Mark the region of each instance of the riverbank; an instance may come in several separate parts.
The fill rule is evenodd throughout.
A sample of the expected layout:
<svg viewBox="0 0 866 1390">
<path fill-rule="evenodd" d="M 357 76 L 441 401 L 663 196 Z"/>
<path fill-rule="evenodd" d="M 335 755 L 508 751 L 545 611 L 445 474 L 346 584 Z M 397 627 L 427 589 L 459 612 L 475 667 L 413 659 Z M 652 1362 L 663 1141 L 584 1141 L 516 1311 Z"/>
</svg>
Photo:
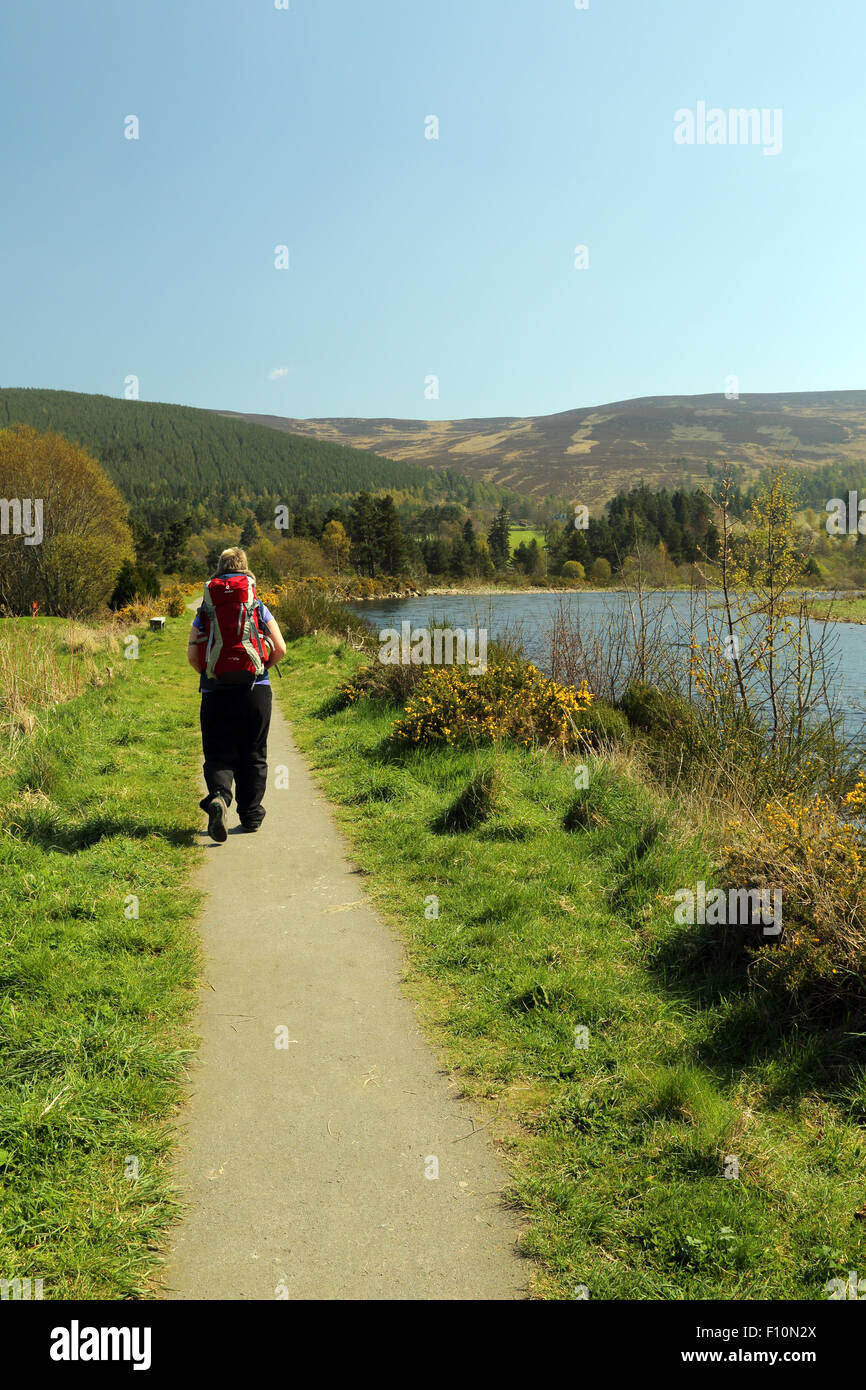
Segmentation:
<svg viewBox="0 0 866 1390">
<path fill-rule="evenodd" d="M 512 587 L 501 585 L 480 585 L 471 587 L 429 587 L 424 590 L 424 595 L 445 596 L 484 596 L 514 594 L 530 595 L 534 593 L 543 594 L 586 592 L 594 591 L 594 586 L 587 585 L 575 586 L 549 586 L 531 585 Z"/>
<path fill-rule="evenodd" d="M 593 594 L 637 594 L 634 586 L 613 583 L 602 585 L 581 582 L 568 585 L 546 585 L 530 584 L 515 586 L 490 584 L 422 587 L 371 594 L 348 596 L 346 602 L 374 604 L 379 601 L 428 597 L 471 597 L 552 595 Z M 859 590 L 845 595 L 824 598 L 820 591 L 808 590 L 807 597 L 817 605 L 841 605 L 841 612 L 831 615 L 834 621 L 866 622 L 866 597 Z M 673 585 L 661 586 L 644 585 L 641 591 L 643 595 L 672 594 L 687 594 L 692 591 L 688 585 Z M 707 586 L 700 594 L 721 595 L 722 589 Z M 826 616 L 821 612 L 815 611 L 816 618 Z"/>
<path fill-rule="evenodd" d="M 824 600 L 813 595 L 809 601 L 809 613 L 814 619 L 822 621 L 843 622 L 861 625 L 866 623 L 866 597 L 859 595 L 839 597 Z"/>
</svg>

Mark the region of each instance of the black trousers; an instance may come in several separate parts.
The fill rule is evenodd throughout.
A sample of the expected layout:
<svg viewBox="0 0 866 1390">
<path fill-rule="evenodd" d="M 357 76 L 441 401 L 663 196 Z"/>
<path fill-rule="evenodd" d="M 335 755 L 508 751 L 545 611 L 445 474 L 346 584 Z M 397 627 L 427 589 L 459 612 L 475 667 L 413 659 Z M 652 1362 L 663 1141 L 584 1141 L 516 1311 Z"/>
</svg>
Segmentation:
<svg viewBox="0 0 866 1390">
<path fill-rule="evenodd" d="M 264 819 L 265 811 L 261 804 L 267 786 L 267 742 L 272 706 L 272 691 L 269 685 L 232 688 L 202 694 L 200 715 L 204 760 L 204 773 L 208 794 L 199 805 L 206 811 L 213 796 L 220 795 L 230 806 L 234 781 L 238 814 L 242 824 L 256 826 Z"/>
</svg>

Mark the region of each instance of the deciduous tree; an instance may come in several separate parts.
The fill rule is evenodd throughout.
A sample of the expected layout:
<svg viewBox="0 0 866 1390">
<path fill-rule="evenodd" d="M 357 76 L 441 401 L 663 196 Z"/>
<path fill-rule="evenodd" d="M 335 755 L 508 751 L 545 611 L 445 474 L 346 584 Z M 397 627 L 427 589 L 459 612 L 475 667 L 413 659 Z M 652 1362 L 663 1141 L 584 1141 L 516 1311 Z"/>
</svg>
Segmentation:
<svg viewBox="0 0 866 1390">
<path fill-rule="evenodd" d="M 42 533 L 38 543 L 26 544 L 22 534 L 0 534 L 0 599 L 14 613 L 30 612 L 34 600 L 43 614 L 81 617 L 93 615 L 105 606 L 113 591 L 124 560 L 135 560 L 125 501 L 97 462 L 86 450 L 59 435 L 18 424 L 0 432 L 0 497 L 41 503 Z"/>
</svg>

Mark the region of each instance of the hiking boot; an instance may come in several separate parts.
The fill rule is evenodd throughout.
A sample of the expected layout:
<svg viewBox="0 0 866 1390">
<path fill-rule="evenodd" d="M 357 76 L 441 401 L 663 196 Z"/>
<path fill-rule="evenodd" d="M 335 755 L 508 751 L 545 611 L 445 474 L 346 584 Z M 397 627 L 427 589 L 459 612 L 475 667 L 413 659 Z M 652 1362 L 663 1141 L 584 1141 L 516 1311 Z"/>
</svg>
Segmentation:
<svg viewBox="0 0 866 1390">
<path fill-rule="evenodd" d="M 260 828 L 260 823 L 253 824 L 241 823 L 241 830 L 246 833 L 256 833 Z"/>
<path fill-rule="evenodd" d="M 208 833 L 215 842 L 221 843 L 227 840 L 227 832 L 225 824 L 225 816 L 226 806 L 222 797 L 217 796 L 212 799 L 208 808 Z"/>
</svg>

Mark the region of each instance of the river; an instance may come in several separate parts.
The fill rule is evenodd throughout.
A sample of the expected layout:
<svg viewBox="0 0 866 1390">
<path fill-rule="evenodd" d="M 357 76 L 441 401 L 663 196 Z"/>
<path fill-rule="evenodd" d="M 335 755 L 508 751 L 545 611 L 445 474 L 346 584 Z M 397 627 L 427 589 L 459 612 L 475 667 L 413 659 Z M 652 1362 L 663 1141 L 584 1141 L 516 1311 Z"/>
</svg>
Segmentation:
<svg viewBox="0 0 866 1390">
<path fill-rule="evenodd" d="M 439 625 L 487 630 L 489 641 L 510 634 L 518 637 L 525 652 L 542 670 L 550 670 L 550 628 L 555 616 L 561 612 L 579 618 L 581 625 L 604 640 L 633 599 L 622 592 L 576 591 L 569 593 L 528 592 L 486 595 L 454 595 L 358 602 L 349 605 L 375 629 L 398 628 L 404 620 L 416 627 Z M 834 707 L 840 711 L 853 738 L 866 728 L 866 625 L 812 621 L 810 627 L 815 640 L 826 632 L 831 655 L 828 665 Z M 687 592 L 645 595 L 648 606 L 670 605 L 663 624 L 670 640 L 682 644 L 691 598 Z"/>
</svg>

